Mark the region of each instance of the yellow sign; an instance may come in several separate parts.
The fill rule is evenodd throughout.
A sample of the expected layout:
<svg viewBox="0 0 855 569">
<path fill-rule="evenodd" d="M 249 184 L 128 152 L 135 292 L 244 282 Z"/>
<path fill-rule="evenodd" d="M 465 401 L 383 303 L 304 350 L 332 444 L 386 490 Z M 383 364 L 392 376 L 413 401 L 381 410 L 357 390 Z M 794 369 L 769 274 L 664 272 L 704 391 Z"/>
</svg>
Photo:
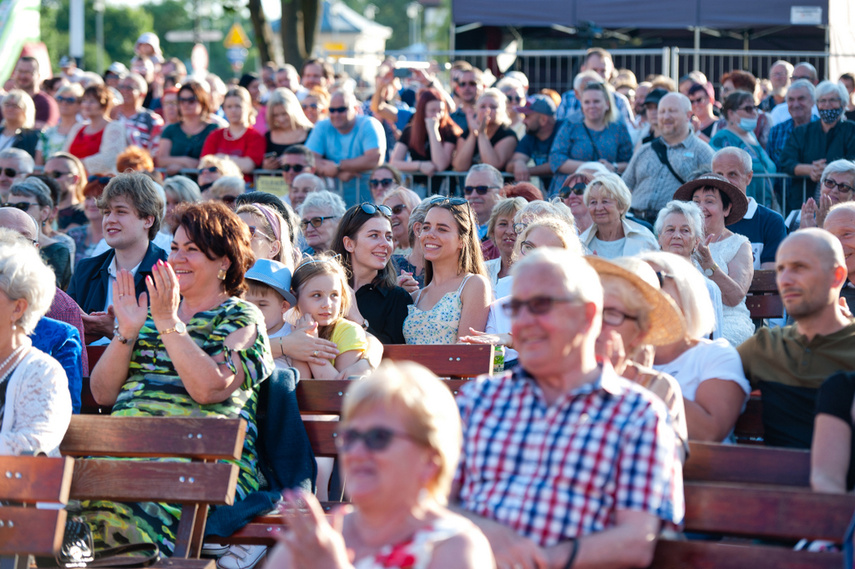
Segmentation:
<svg viewBox="0 0 855 569">
<path fill-rule="evenodd" d="M 256 180 L 255 190 L 261 191 L 273 194 L 280 198 L 285 198 L 288 194 L 288 188 L 283 176 L 259 176 Z"/>
<path fill-rule="evenodd" d="M 223 42 L 226 48 L 230 48 L 241 47 L 248 48 L 252 45 L 240 23 L 235 22 L 230 29 Z"/>
</svg>

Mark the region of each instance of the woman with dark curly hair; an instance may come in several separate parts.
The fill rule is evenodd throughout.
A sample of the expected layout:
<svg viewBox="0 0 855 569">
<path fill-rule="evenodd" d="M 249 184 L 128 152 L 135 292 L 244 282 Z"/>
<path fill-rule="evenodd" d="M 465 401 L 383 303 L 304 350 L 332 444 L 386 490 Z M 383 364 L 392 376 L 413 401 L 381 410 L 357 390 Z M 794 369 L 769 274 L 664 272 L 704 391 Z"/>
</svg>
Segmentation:
<svg viewBox="0 0 855 569">
<path fill-rule="evenodd" d="M 182 205 L 176 212 L 177 226 L 168 262 L 159 261 L 145 281 L 150 301 L 144 295 L 137 301 L 132 274 L 119 270 L 112 298 L 117 322 L 113 339 L 92 373 L 91 389 L 99 404 L 112 405 L 114 416 L 167 416 L 174 415 L 245 419 L 249 424 L 239 467 L 237 500 L 260 488 L 256 448 L 256 410 L 259 385 L 274 369 L 261 312 L 238 296 L 245 290 L 244 275 L 254 262 L 248 227 L 226 206 L 215 201 Z M 132 542 L 155 542 L 167 555 L 171 553 L 180 514 L 179 506 L 166 504 L 121 504 L 93 502 L 84 504 L 87 518 L 101 546 Z"/>
</svg>

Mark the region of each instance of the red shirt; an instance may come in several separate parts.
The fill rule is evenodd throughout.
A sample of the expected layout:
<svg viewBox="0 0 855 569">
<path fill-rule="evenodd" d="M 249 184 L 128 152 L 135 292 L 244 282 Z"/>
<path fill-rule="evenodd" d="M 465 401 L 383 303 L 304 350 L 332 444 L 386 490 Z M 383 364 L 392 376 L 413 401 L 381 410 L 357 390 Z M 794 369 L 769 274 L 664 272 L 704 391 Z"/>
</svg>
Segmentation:
<svg viewBox="0 0 855 569">
<path fill-rule="evenodd" d="M 266 148 L 266 141 L 263 135 L 252 128 L 248 128 L 240 138 L 233 140 L 226 139 L 225 134 L 228 130 L 228 126 L 214 131 L 208 136 L 203 146 L 201 157 L 211 154 L 224 154 L 230 156 L 250 158 L 257 168 L 261 166 Z M 252 183 L 252 176 L 245 174 L 245 180 Z"/>
<path fill-rule="evenodd" d="M 82 159 L 97 154 L 100 150 L 104 128 L 96 133 L 90 135 L 85 133 L 85 128 L 83 128 L 76 135 L 69 148 L 69 152 L 76 157 Z"/>
</svg>

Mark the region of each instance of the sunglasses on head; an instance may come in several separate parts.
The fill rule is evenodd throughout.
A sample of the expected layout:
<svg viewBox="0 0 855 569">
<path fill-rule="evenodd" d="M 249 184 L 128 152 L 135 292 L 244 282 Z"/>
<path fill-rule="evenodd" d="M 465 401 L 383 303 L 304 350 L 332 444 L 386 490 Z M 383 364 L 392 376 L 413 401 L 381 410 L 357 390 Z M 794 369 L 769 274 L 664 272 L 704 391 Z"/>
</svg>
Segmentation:
<svg viewBox="0 0 855 569">
<path fill-rule="evenodd" d="M 347 106 L 343 106 L 339 107 L 330 107 L 327 111 L 331 114 L 339 113 L 343 113 L 347 112 L 348 108 Z"/>
<path fill-rule="evenodd" d="M 88 182 L 91 183 L 96 182 L 102 185 L 107 185 L 113 177 L 109 176 L 90 175 L 88 178 Z"/>
<path fill-rule="evenodd" d="M 58 103 L 64 103 L 73 104 L 79 102 L 79 99 L 75 97 L 56 96 L 55 98 Z"/>
<path fill-rule="evenodd" d="M 385 216 L 388 217 L 391 215 L 392 211 L 388 206 L 384 205 L 378 205 L 366 202 L 365 202 L 360 205 L 361 210 L 368 215 L 374 215 L 378 211 Z"/>
<path fill-rule="evenodd" d="M 326 216 L 322 217 L 316 217 L 309 219 L 305 219 L 301 220 L 301 226 L 304 230 L 311 224 L 315 228 L 319 228 L 324 222 L 326 220 L 335 218 L 335 216 Z"/>
<path fill-rule="evenodd" d="M 437 196 L 433 198 L 428 202 L 432 205 L 437 204 L 442 204 L 446 202 L 453 206 L 459 206 L 463 205 L 468 204 L 468 201 L 463 198 L 455 197 Z"/>
<path fill-rule="evenodd" d="M 473 191 L 482 196 L 487 194 L 490 190 L 497 187 L 491 186 L 481 185 L 483 186 L 464 186 L 464 192 L 467 196 L 473 193 Z"/>
<path fill-rule="evenodd" d="M 306 166 L 299 164 L 285 164 L 280 167 L 286 173 L 292 170 L 296 173 L 302 172 L 306 167 Z"/>
<path fill-rule="evenodd" d="M 585 183 L 578 183 L 570 187 L 565 188 L 559 193 L 560 199 L 565 199 L 571 195 L 571 194 L 579 196 L 583 195 L 586 187 Z"/>
<path fill-rule="evenodd" d="M 206 168 L 202 168 L 198 170 L 198 175 L 200 175 L 206 172 L 211 173 L 217 172 L 219 171 L 218 167 L 214 166 L 211 166 Z"/>
<path fill-rule="evenodd" d="M 394 180 L 390 178 L 386 178 L 382 179 L 373 179 L 369 180 L 369 185 L 373 188 L 380 186 L 386 187 L 391 186 Z"/>
<path fill-rule="evenodd" d="M 15 169 L 11 168 L 2 168 L 1 170 L 0 168 L 0 173 L 1 173 L 7 177 L 13 178 L 17 176 L 19 172 Z"/>
<path fill-rule="evenodd" d="M 335 444 L 339 451 L 348 452 L 353 449 L 354 445 L 361 440 L 369 451 L 382 451 L 389 447 L 395 437 L 406 438 L 412 440 L 412 437 L 404 433 L 397 432 L 385 427 L 374 427 L 364 431 L 360 431 L 352 428 L 342 430 L 335 439 Z"/>
</svg>

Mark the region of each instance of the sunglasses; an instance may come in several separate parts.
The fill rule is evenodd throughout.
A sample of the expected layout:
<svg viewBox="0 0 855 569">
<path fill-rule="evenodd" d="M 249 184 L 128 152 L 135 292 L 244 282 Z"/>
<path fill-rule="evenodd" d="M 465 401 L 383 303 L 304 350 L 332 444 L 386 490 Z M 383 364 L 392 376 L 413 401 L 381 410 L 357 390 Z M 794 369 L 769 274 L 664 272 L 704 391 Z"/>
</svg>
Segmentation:
<svg viewBox="0 0 855 569">
<path fill-rule="evenodd" d="M 58 179 L 62 177 L 63 176 L 70 174 L 70 172 L 50 171 L 45 171 L 44 173 L 45 175 L 54 179 Z"/>
<path fill-rule="evenodd" d="M 2 168 L 1 170 L 0 168 L 0 173 L 1 173 L 7 177 L 13 178 L 17 176 L 18 175 L 18 171 L 12 168 Z"/>
<path fill-rule="evenodd" d="M 271 242 L 275 240 L 252 224 L 248 226 L 250 233 L 251 237 L 253 237 L 257 234 L 263 237 Z"/>
<path fill-rule="evenodd" d="M 843 183 L 837 182 L 829 178 L 827 178 L 823 181 L 823 185 L 828 188 L 831 189 L 837 188 L 838 191 L 843 192 L 851 192 L 855 191 L 853 187 Z"/>
<path fill-rule="evenodd" d="M 453 206 L 459 206 L 463 205 L 468 204 L 468 201 L 463 198 L 455 197 L 437 196 L 433 198 L 428 202 L 432 205 L 437 204 L 443 204 L 446 202 Z"/>
<path fill-rule="evenodd" d="M 56 96 L 55 98 L 58 103 L 65 103 L 72 104 L 77 103 L 81 100 L 79 98 L 73 97 Z"/>
<path fill-rule="evenodd" d="M 211 167 L 203 168 L 198 170 L 197 174 L 200 175 L 206 172 L 211 173 L 217 172 L 219 171 L 218 167 L 214 166 L 209 166 Z"/>
<path fill-rule="evenodd" d="M 583 195 L 587 184 L 582 183 L 578 183 L 570 187 L 566 188 L 562 190 L 559 194 L 560 199 L 565 199 L 571 195 L 571 194 L 579 196 Z"/>
<path fill-rule="evenodd" d="M 482 196 L 487 194 L 490 189 L 498 188 L 494 186 L 487 186 L 481 185 L 483 186 L 464 186 L 464 192 L 467 196 L 473 193 L 473 192 L 477 192 L 477 194 Z"/>
<path fill-rule="evenodd" d="M 458 82 L 457 84 L 462 87 L 477 87 L 478 83 L 474 81 L 469 81 L 471 82 Z"/>
<path fill-rule="evenodd" d="M 410 435 L 394 431 L 384 427 L 375 427 L 362 431 L 350 428 L 342 430 L 335 439 L 336 448 L 340 451 L 347 452 L 351 451 L 356 443 L 361 440 L 369 451 L 383 451 L 389 446 L 395 437 L 399 437 L 414 440 Z"/>
<path fill-rule="evenodd" d="M 523 307 L 527 308 L 530 314 L 536 315 L 540 315 L 548 313 L 556 303 L 565 303 L 577 302 L 576 298 L 555 298 L 543 296 L 538 296 L 524 301 L 513 298 L 502 305 L 505 314 L 511 317 L 517 317 Z"/>
<path fill-rule="evenodd" d="M 757 112 L 757 108 L 753 105 L 747 105 L 737 109 L 737 111 L 743 111 L 749 113 L 753 113 Z"/>
<path fill-rule="evenodd" d="M 397 215 L 402 214 L 400 213 L 407 209 L 407 206 L 403 204 L 394 205 L 391 209 L 392 214 Z"/>
<path fill-rule="evenodd" d="M 324 222 L 326 220 L 335 218 L 335 216 L 325 216 L 323 217 L 316 217 L 309 219 L 302 219 L 300 225 L 305 230 L 310 224 L 315 228 L 319 228 Z"/>
<path fill-rule="evenodd" d="M 307 109 L 311 108 L 312 109 L 318 109 L 318 104 L 316 103 L 310 103 L 312 104 L 307 104 L 301 105 L 304 110 Z"/>
<path fill-rule="evenodd" d="M 507 95 L 507 100 L 512 103 L 519 103 L 523 100 L 522 97 L 510 95 Z"/>
<path fill-rule="evenodd" d="M 384 205 L 377 205 L 365 202 L 360 205 L 361 210 L 368 215 L 374 215 L 378 211 L 385 216 L 388 217 L 392 214 L 392 210 L 388 206 Z"/>
<path fill-rule="evenodd" d="M 281 166 L 281 169 L 286 173 L 292 170 L 296 173 L 302 172 L 307 166 L 299 164 L 286 164 Z"/>
<path fill-rule="evenodd" d="M 706 98 L 704 97 L 699 97 L 695 99 L 690 99 L 691 104 L 693 105 L 700 104 L 706 102 Z"/>
<path fill-rule="evenodd" d="M 391 186 L 394 180 L 390 178 L 383 179 L 373 179 L 369 180 L 369 185 L 373 188 L 380 186 L 387 187 Z"/>
<path fill-rule="evenodd" d="M 107 185 L 113 177 L 109 176 L 105 176 L 91 175 L 87 178 L 89 183 L 97 182 L 102 185 Z"/>
<path fill-rule="evenodd" d="M 178 97 L 178 102 L 181 103 L 191 104 L 197 102 L 198 99 L 195 97 Z"/>
<path fill-rule="evenodd" d="M 31 206 L 38 206 L 38 204 L 25 202 L 20 202 L 16 203 L 8 203 L 4 204 L 4 207 L 10 207 L 18 209 L 24 212 L 27 212 Z"/>
<path fill-rule="evenodd" d="M 347 112 L 348 108 L 347 106 L 343 106 L 339 107 L 330 107 L 327 111 L 331 114 L 339 113 L 343 113 Z"/>
</svg>

